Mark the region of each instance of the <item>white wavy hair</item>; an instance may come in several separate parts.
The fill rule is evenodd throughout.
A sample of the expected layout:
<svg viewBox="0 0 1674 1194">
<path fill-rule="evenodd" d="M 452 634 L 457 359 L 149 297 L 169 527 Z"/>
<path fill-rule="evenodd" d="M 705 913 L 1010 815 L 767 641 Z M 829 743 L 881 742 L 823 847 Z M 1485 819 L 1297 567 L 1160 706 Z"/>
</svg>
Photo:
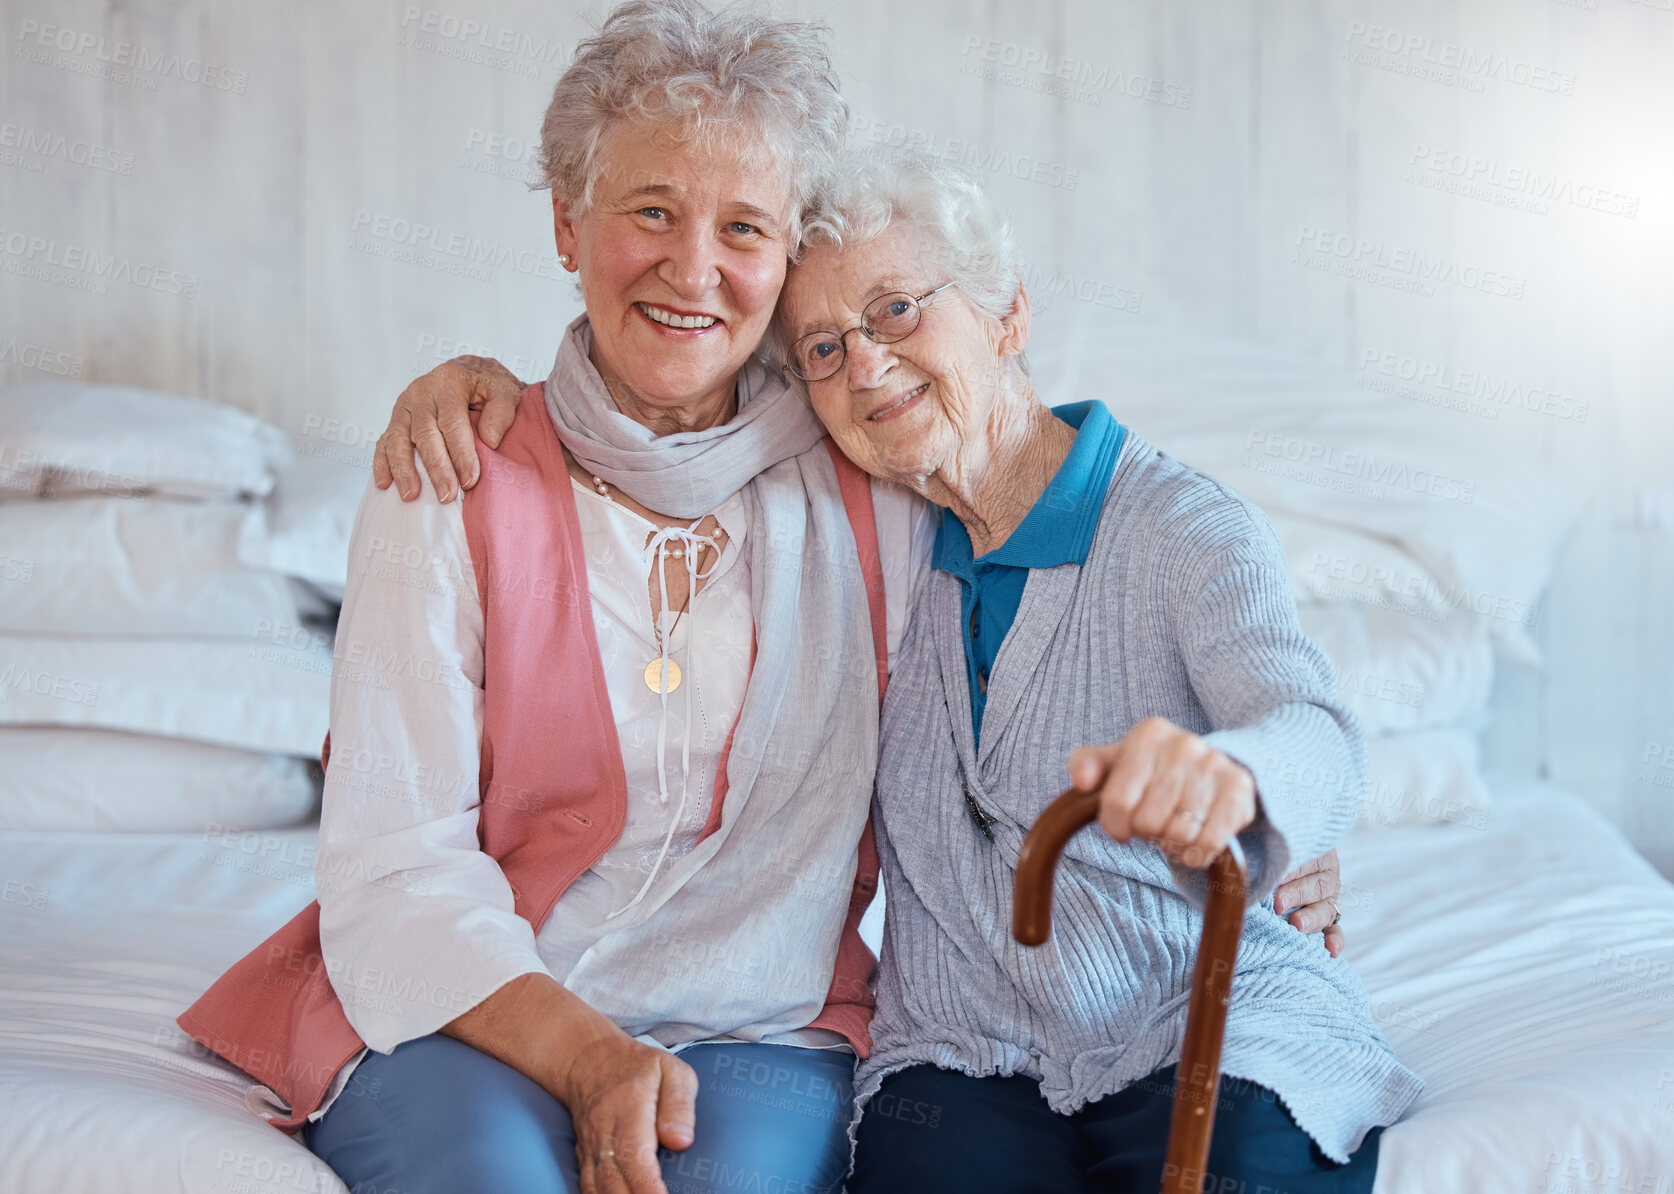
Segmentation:
<svg viewBox="0 0 1674 1194">
<path fill-rule="evenodd" d="M 951 279 L 973 307 L 997 321 L 1013 311 L 1023 284 L 1023 261 L 1009 226 L 970 171 L 946 160 L 918 153 L 873 148 L 848 152 L 822 181 L 813 202 L 806 209 L 797 239 L 802 248 L 855 246 L 873 240 L 899 222 L 921 232 L 930 267 L 939 273 L 929 284 Z M 788 359 L 789 331 L 776 316 L 763 343 L 763 357 L 776 368 Z M 1018 357 L 1019 365 L 1027 372 L 1027 361 Z"/>
<path fill-rule="evenodd" d="M 611 11 L 596 35 L 581 42 L 572 62 L 557 83 L 543 121 L 540 152 L 541 182 L 582 212 L 590 205 L 603 165 L 600 149 L 611 130 L 626 120 L 679 142 L 713 144 L 720 137 L 728 149 L 783 170 L 790 189 L 790 249 L 794 253 L 804 211 L 821 176 L 841 151 L 848 124 L 848 109 L 826 51 L 827 27 L 815 22 L 778 19 L 740 7 L 714 12 L 695 0 L 632 0 Z"/>
</svg>

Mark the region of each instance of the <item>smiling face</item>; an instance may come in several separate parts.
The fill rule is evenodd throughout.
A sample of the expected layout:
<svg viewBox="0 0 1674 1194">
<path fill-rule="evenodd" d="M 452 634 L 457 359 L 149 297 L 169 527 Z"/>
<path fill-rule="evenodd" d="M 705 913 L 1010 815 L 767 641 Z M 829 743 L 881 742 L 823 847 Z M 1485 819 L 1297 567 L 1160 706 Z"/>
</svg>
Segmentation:
<svg viewBox="0 0 1674 1194">
<path fill-rule="evenodd" d="M 997 321 L 971 305 L 957 287 L 949 287 L 924 303 L 920 324 L 910 336 L 891 344 L 875 344 L 857 330 L 846 335 L 847 363 L 833 376 L 807 385 L 814 409 L 845 454 L 868 473 L 924 492 L 926 478 L 953 470 L 959 457 L 980 452 L 1006 395 L 1006 382 L 1028 337 L 1027 304 L 1021 299 L 1012 315 Z M 819 247 L 808 250 L 786 282 L 782 319 L 790 342 L 816 329 L 840 331 L 858 326 L 864 306 L 881 295 L 896 291 L 918 296 L 949 280 L 921 232 L 898 222 L 869 242 L 843 248 Z"/>
<path fill-rule="evenodd" d="M 745 165 L 724 143 L 706 150 L 690 143 L 673 145 L 650 130 L 623 123 L 606 139 L 591 207 L 572 217 L 568 203 L 554 195 L 555 237 L 559 254 L 568 254 L 578 272 L 594 341 L 592 358 L 623 412 L 662 433 L 712 425 L 727 417 L 738 372 L 761 340 L 786 277 L 790 187 L 770 165 Z"/>
</svg>

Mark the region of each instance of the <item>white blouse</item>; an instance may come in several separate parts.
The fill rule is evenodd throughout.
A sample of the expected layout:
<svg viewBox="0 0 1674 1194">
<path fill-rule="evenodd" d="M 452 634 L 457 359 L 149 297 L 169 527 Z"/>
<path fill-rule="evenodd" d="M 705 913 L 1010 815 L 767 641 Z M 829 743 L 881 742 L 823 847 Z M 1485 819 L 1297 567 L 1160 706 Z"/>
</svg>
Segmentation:
<svg viewBox="0 0 1674 1194">
<path fill-rule="evenodd" d="M 587 564 L 595 629 L 627 779 L 628 813 L 622 835 L 606 854 L 566 890 L 537 935 L 537 945 L 550 973 L 563 982 L 587 950 L 610 930 L 612 918 L 634 906 L 668 868 L 696 845 L 709 814 L 721 751 L 742 707 L 748 675 L 753 623 L 746 551 L 747 519 L 742 495 L 735 495 L 713 513 L 724 534 L 720 556 L 683 614 L 663 617 L 668 656 L 679 670 L 681 685 L 668 695 L 653 691 L 643 678 L 647 664 L 660 659 L 649 594 L 659 578 L 650 545 L 658 536 L 659 527 L 577 481 L 573 484 Z M 687 604 L 688 594 L 671 588 L 668 607 L 676 611 Z"/>
<path fill-rule="evenodd" d="M 578 484 L 575 488 L 597 637 L 629 785 L 628 823 L 619 841 L 563 894 L 538 934 L 516 911 L 505 874 L 477 842 L 479 746 L 483 723 L 483 620 L 459 502 L 440 504 L 422 475 L 423 494 L 414 503 L 369 485 L 351 539 L 348 586 L 338 628 L 331 700 L 334 749 L 321 818 L 316 879 L 325 965 L 353 1028 L 369 1046 L 382 1052 L 436 1031 L 521 974 L 544 971 L 563 984 L 615 924 L 641 920 L 644 909 L 612 921 L 640 895 L 655 910 L 659 882 L 695 845 L 710 812 L 718 757 L 744 700 L 753 625 L 744 499 L 737 495 L 713 513 L 726 533 L 725 547 L 690 609 L 666 638 L 684 682 L 664 701 L 642 678 L 658 649 L 650 620 L 648 534 L 652 525 Z M 904 489 L 872 483 L 885 583 L 888 650 L 893 662 L 927 568 L 935 527 L 932 507 Z M 639 1039 L 678 1046 L 717 1036 L 700 1023 L 656 1026 Z M 806 1028 L 799 1033 L 749 1037 L 815 1044 L 835 1039 Z M 246 1098 L 259 1114 L 275 1096 L 258 1086 Z M 341 1071 L 330 1098 L 346 1083 L 353 1064 Z M 613 1000 L 634 998 L 617 983 Z M 704 992 L 694 990 L 693 1006 L 705 1006 Z"/>
</svg>

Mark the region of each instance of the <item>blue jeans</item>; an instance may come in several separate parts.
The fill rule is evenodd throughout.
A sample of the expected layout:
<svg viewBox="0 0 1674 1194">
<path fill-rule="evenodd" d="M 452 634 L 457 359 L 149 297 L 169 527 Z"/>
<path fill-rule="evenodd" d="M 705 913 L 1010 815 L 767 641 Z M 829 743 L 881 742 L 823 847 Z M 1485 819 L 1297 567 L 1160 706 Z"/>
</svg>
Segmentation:
<svg viewBox="0 0 1674 1194">
<path fill-rule="evenodd" d="M 569 1112 L 543 1088 L 518 1071 L 459 1041 L 439 1034 L 404 1043 L 389 1054 L 369 1053 L 327 1115 L 304 1129 L 304 1142 L 357 1194 L 578 1194 L 576 1140 Z M 716 1044 L 691 1047 L 680 1054 L 699 1076 L 694 1144 L 683 1152 L 660 1151 L 662 1174 L 670 1194 L 689 1194 L 756 1189 L 792 1194 L 823 1194 L 840 1188 L 847 1167 L 853 1057 L 847 1050 L 818 1050 L 766 1044 Z"/>
<path fill-rule="evenodd" d="M 849 1194 L 1152 1194 L 1161 1184 L 1173 1098 L 1174 1065 L 1068 1116 L 1052 1112 L 1035 1081 L 1019 1076 L 977 1078 L 929 1066 L 914 1066 L 886 1078 L 863 1115 Z M 1248 1082 L 1223 1079 L 1205 1174 L 1193 1183 L 1206 1194 L 1369 1194 L 1376 1174 L 1380 1128 L 1374 1128 L 1345 1165 L 1325 1158 L 1272 1092 Z"/>
</svg>

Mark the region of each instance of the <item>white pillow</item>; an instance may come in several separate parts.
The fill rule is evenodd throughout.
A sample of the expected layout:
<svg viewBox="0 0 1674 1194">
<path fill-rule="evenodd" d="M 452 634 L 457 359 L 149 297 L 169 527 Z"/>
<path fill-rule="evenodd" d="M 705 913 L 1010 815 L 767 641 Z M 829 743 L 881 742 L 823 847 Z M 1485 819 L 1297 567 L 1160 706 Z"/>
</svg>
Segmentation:
<svg viewBox="0 0 1674 1194">
<path fill-rule="evenodd" d="M 369 467 L 297 453 L 286 462 L 266 503 L 266 522 L 248 524 L 238 546 L 239 558 L 249 566 L 273 570 L 308 582 L 340 603 L 347 576 L 348 545 L 358 506 L 371 480 Z"/>
<path fill-rule="evenodd" d="M 1090 304 L 1070 304 L 1066 314 L 1038 320 L 1030 354 L 1036 386 L 1053 403 L 1092 398 L 1108 402 L 1116 415 L 1162 449 L 1209 474 L 1262 507 L 1284 531 L 1286 519 L 1310 522 L 1360 536 L 1361 549 L 1374 557 L 1391 544 L 1424 569 L 1430 600 L 1447 608 L 1482 615 L 1500 643 L 1525 660 L 1539 658 L 1527 629 L 1538 620 L 1538 603 L 1562 540 L 1579 512 L 1579 486 L 1520 449 L 1494 421 L 1458 419 L 1457 415 L 1358 386 L 1344 369 L 1214 333 L 1132 319 L 1112 321 Z M 1307 569 L 1312 553 L 1291 556 L 1293 568 Z"/>
<path fill-rule="evenodd" d="M 1421 608 L 1446 609 L 1434 601 L 1434 575 L 1410 554 L 1390 541 L 1350 529 L 1282 514 L 1271 516 L 1291 567 L 1294 592 L 1298 601 L 1343 601 L 1399 607 L 1417 612 Z"/>
<path fill-rule="evenodd" d="M 315 806 L 316 787 L 303 760 L 184 741 L 94 729 L 35 727 L 0 727 L 0 756 L 8 761 L 0 773 L 0 830 L 61 831 L 205 832 L 213 825 L 255 830 L 293 825 L 308 818 Z"/>
<path fill-rule="evenodd" d="M 233 637 L 248 640 L 259 624 L 294 624 L 299 613 L 286 577 L 245 567 L 238 561 L 237 544 L 247 524 L 262 522 L 259 506 L 239 501 L 193 502 L 167 499 L 87 498 L 61 501 L 0 502 L 0 632 L 63 635 Z"/>
<path fill-rule="evenodd" d="M 1400 609 L 1343 601 L 1300 604 L 1297 611 L 1302 628 L 1327 654 L 1337 669 L 1341 701 L 1360 718 L 1369 736 L 1443 726 L 1473 725 L 1487 709 L 1493 678 L 1493 649 L 1483 620 L 1457 611 L 1432 610 L 1424 617 Z"/>
<path fill-rule="evenodd" d="M 1442 729 L 1371 738 L 1368 744 L 1368 777 L 1359 820 L 1366 827 L 1387 827 L 1401 825 L 1452 824 L 1479 829 L 1485 826 L 1492 807 L 1492 795 L 1480 773 L 1480 747 L 1474 736 L 1462 730 Z"/>
<path fill-rule="evenodd" d="M 40 380 L 0 389 L 0 495 L 44 497 L 83 493 L 122 497 L 150 493 L 196 498 L 267 494 L 272 488 L 275 469 L 288 450 L 280 431 L 227 404 L 123 386 Z"/>
<path fill-rule="evenodd" d="M 245 640 L 122 639 L 0 635 L 0 725 L 90 726 L 189 739 L 264 752 L 317 757 L 327 726 L 332 657 L 328 635 L 294 626 L 260 626 Z"/>
<path fill-rule="evenodd" d="M 1283 543 L 1292 572 L 1293 589 L 1299 601 L 1347 601 L 1384 607 L 1420 618 L 1449 621 L 1455 618 L 1481 621 L 1493 641 L 1511 658 L 1536 667 L 1541 663 L 1541 653 L 1530 632 L 1539 616 L 1538 588 L 1526 598 L 1474 589 L 1420 562 L 1408 550 L 1381 536 L 1277 511 L 1269 515 Z"/>
</svg>

